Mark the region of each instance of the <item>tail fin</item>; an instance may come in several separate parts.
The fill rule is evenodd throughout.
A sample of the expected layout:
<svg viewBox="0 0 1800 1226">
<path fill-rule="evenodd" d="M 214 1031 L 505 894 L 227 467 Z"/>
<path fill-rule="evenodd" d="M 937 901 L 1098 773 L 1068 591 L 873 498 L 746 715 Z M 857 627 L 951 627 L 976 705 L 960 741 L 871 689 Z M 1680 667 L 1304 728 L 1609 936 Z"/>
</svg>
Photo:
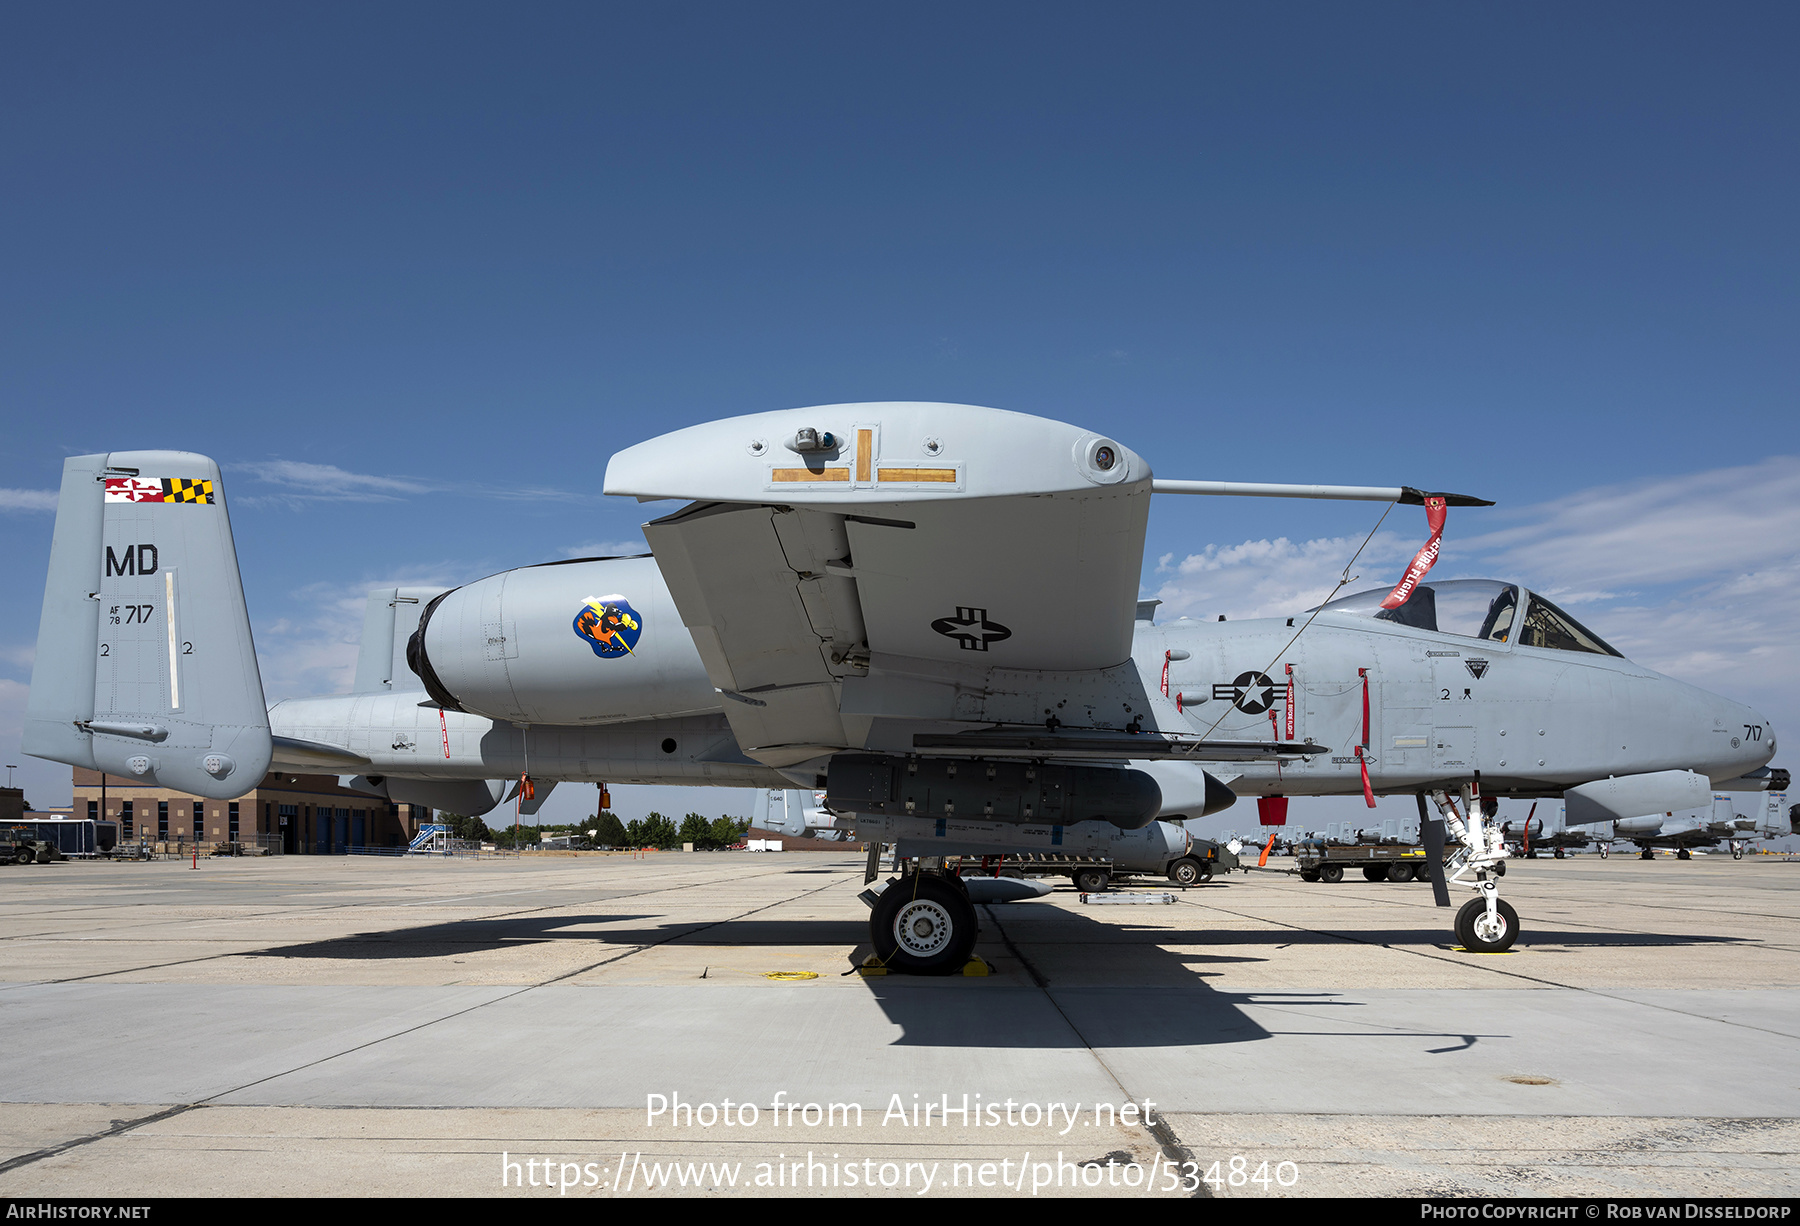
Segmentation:
<svg viewBox="0 0 1800 1226">
<path fill-rule="evenodd" d="M 65 462 L 22 748 L 33 756 L 121 775 L 209 798 L 230 799 L 259 785 L 271 761 L 270 731 L 218 466 L 207 457 L 181 452 L 143 451 L 72 457 Z"/>
</svg>

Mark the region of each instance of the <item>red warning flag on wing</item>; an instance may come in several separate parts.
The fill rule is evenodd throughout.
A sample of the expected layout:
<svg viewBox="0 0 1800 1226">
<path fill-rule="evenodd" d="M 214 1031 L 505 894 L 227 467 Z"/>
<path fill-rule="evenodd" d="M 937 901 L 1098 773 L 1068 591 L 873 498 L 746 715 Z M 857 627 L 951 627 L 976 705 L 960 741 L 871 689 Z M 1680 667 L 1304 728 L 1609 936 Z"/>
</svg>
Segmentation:
<svg viewBox="0 0 1800 1226">
<path fill-rule="evenodd" d="M 1382 609 L 1397 608 L 1409 599 L 1417 586 L 1436 561 L 1441 547 L 1441 537 L 1447 514 L 1446 498 L 1440 495 L 1429 495 L 1424 500 L 1431 534 L 1425 545 L 1421 547 L 1408 567 L 1403 578 L 1381 604 Z"/>
</svg>

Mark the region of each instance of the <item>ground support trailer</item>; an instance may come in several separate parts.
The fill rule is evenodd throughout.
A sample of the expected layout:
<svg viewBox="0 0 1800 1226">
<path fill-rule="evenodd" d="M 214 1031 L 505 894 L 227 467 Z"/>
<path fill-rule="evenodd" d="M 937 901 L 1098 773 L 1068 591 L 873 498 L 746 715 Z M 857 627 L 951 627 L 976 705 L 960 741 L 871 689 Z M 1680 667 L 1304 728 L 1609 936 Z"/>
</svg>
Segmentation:
<svg viewBox="0 0 1800 1226">
<path fill-rule="evenodd" d="M 1149 876 L 1164 877 L 1184 887 L 1208 884 L 1214 876 L 1240 867 L 1237 857 L 1219 843 L 1194 838 L 1187 853 L 1156 863 L 1120 861 L 1108 858 L 1047 853 L 1021 853 L 963 861 L 963 875 L 994 874 L 1017 877 L 1065 876 L 1071 879 L 1078 890 L 1087 893 L 1103 892 L 1111 881 L 1128 877 Z"/>
<path fill-rule="evenodd" d="M 1359 869 L 1367 881 L 1429 881 L 1430 875 L 1424 847 L 1411 844 L 1329 844 L 1314 840 L 1305 840 L 1296 845 L 1293 852 L 1299 876 L 1307 882 L 1339 883 L 1349 869 Z M 1504 874 L 1504 864 L 1497 865 L 1497 872 Z"/>
</svg>

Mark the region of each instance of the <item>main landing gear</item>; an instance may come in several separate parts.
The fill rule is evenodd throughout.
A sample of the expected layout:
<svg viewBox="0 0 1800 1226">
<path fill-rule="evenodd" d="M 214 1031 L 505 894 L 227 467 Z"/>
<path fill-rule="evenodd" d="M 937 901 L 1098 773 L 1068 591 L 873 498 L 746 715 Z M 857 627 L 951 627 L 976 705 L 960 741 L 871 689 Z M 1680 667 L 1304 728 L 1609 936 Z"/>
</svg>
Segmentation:
<svg viewBox="0 0 1800 1226">
<path fill-rule="evenodd" d="M 890 882 L 873 906 L 870 922 L 870 937 L 876 958 L 890 970 L 923 975 L 945 975 L 959 972 L 969 960 L 979 931 L 978 915 L 959 877 L 914 868 Z"/>
</svg>

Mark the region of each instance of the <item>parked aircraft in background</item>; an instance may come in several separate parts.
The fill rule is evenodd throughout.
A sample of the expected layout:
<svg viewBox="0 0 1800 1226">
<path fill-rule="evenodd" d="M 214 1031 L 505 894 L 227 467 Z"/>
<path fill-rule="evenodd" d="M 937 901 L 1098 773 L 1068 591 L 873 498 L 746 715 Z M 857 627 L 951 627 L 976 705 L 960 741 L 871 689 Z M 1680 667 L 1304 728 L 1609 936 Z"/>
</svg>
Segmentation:
<svg viewBox="0 0 1800 1226">
<path fill-rule="evenodd" d="M 1781 790 L 1773 730 L 1756 711 L 1635 665 L 1549 600 L 1512 582 L 1424 580 L 1419 560 L 1398 589 L 1361 592 L 1291 618 L 1153 624 L 1136 601 L 1149 504 L 1153 492 L 1360 499 L 1424 505 L 1440 529 L 1444 509 L 1480 501 L 1400 487 L 1278 486 L 1156 480 L 1143 458 L 1108 437 L 1063 423 L 973 406 L 880 402 L 779 411 L 697 425 L 624 449 L 607 466 L 606 493 L 684 504 L 643 526 L 650 554 L 525 566 L 442 593 L 387 588 L 371 599 L 355 693 L 264 705 L 219 472 L 212 460 L 181 452 L 118 452 L 66 460 L 24 740 L 26 753 L 223 799 L 248 792 L 271 766 L 335 771 L 353 786 L 393 800 L 482 814 L 505 794 L 499 780 L 534 778 L 538 804 L 559 781 L 692 784 L 816 791 L 855 838 L 894 845 L 907 870 L 876 902 L 869 937 L 887 964 L 932 973 L 959 968 L 976 938 L 976 910 L 938 858 L 1036 846 L 1077 851 L 1157 821 L 1215 813 L 1240 796 L 1414 793 L 1429 842 L 1428 796 L 1455 839 L 1449 879 L 1479 892 L 1457 915 L 1456 934 L 1469 949 L 1506 949 L 1519 927 L 1494 878 L 1507 853 L 1490 808 L 1495 797 L 1563 798 L 1571 823 L 1702 806 L 1713 790 Z"/>
<path fill-rule="evenodd" d="M 1755 841 L 1800 834 L 1800 817 L 1790 812 L 1783 792 L 1767 792 L 1737 800 L 1730 795 L 1714 795 L 1709 809 L 1679 814 L 1672 812 L 1621 819 L 1598 828 L 1608 840 L 1633 842 L 1640 850 L 1640 859 L 1653 859 L 1655 849 L 1674 849 L 1678 859 L 1690 859 L 1693 849 L 1712 849 L 1724 844 L 1735 858 L 1740 858 Z"/>
</svg>

